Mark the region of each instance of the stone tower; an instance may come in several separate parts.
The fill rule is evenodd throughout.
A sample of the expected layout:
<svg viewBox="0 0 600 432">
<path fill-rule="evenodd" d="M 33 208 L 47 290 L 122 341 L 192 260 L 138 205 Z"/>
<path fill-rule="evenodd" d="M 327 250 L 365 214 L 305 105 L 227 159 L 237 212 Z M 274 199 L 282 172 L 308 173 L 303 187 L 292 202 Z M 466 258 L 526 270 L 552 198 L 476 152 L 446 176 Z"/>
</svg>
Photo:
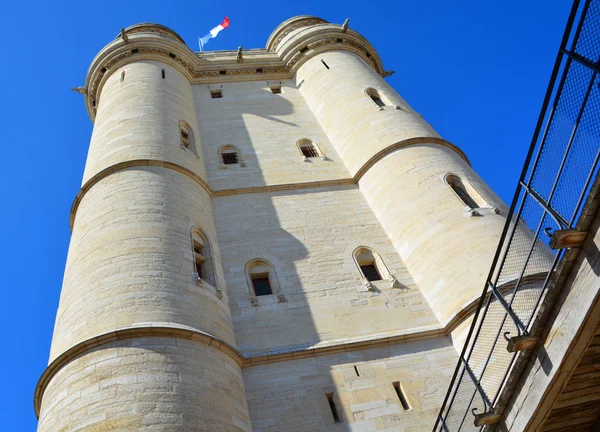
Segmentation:
<svg viewBox="0 0 600 432">
<path fill-rule="evenodd" d="M 357 31 L 312 16 L 300 16 L 285 21 L 271 34 L 265 49 L 193 53 L 173 30 L 152 23 L 129 26 L 92 61 L 84 88 L 86 107 L 94 125 L 82 186 L 71 210 L 72 235 L 48 367 L 35 390 L 35 409 L 39 416 L 39 432 L 84 430 L 203 431 L 430 430 L 457 360 L 456 350 L 468 322 L 469 311 L 480 292 L 505 221 L 506 207 L 471 168 L 465 154 L 440 136 L 385 81 L 386 72 L 375 49 Z"/>
</svg>

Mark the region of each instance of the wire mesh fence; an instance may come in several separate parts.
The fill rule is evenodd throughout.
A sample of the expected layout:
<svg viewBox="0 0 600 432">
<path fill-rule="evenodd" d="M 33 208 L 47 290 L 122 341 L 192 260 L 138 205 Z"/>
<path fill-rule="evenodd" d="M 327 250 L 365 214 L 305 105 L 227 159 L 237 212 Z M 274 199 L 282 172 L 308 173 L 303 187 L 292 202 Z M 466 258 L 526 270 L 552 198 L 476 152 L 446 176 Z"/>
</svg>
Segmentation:
<svg viewBox="0 0 600 432">
<path fill-rule="evenodd" d="M 539 312 L 548 291 L 556 281 L 558 265 L 566 249 L 552 249 L 550 241 L 556 231 L 576 228 L 583 204 L 598 173 L 598 161 L 600 154 L 600 0 L 574 2 L 525 164 L 487 281 L 456 369 L 433 430 L 450 432 L 480 431 L 499 419 L 498 402 L 510 377 L 517 373 L 516 359 L 527 352 L 513 348 L 511 353 L 507 346 L 531 338 L 534 327 L 539 328 L 543 317 Z"/>
</svg>

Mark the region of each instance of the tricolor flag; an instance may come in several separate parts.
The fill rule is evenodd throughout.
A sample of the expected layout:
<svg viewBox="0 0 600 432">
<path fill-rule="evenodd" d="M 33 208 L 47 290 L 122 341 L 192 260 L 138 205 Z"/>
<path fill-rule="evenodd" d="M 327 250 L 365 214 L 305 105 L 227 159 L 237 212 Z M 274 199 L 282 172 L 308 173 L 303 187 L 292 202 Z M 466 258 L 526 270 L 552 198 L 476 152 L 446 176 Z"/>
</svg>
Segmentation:
<svg viewBox="0 0 600 432">
<path fill-rule="evenodd" d="M 211 39 L 216 37 L 220 31 L 228 27 L 230 23 L 229 18 L 225 17 L 222 23 L 215 27 L 207 34 L 201 38 L 198 38 L 199 42 L 200 51 L 203 51 L 204 45 Z"/>
</svg>

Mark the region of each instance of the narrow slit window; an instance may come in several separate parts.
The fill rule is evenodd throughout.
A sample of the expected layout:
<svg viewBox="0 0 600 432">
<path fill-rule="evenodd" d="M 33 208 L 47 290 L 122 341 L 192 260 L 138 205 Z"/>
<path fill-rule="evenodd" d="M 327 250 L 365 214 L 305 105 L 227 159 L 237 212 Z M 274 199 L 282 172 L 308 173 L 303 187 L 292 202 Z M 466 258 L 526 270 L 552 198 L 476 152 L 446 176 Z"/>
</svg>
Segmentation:
<svg viewBox="0 0 600 432">
<path fill-rule="evenodd" d="M 382 108 L 388 106 L 395 106 L 387 97 L 382 91 L 377 90 L 373 88 L 366 88 L 365 92 L 371 100 L 377 107 Z"/>
<path fill-rule="evenodd" d="M 222 98 L 222 91 L 220 90 L 210 90 L 211 98 Z"/>
<path fill-rule="evenodd" d="M 199 278 L 203 279 L 203 271 L 202 267 L 204 264 L 206 260 L 203 255 L 203 252 L 204 246 L 201 244 L 196 240 L 195 239 L 193 243 L 194 245 L 194 252 L 195 268 Z"/>
<path fill-rule="evenodd" d="M 472 209 L 481 207 L 477 203 L 471 196 L 466 189 L 462 181 L 458 176 L 454 175 L 448 175 L 446 178 L 446 182 L 464 204 L 466 206 Z"/>
<path fill-rule="evenodd" d="M 326 395 L 333 418 L 335 424 L 336 423 L 341 423 L 341 419 L 338 412 L 336 404 L 334 400 L 334 394 L 332 393 L 326 393 Z"/>
<path fill-rule="evenodd" d="M 272 86 L 274 87 L 270 87 L 271 92 L 274 94 L 281 94 L 281 87 L 279 86 Z"/>
<path fill-rule="evenodd" d="M 385 104 L 379 95 L 379 93 L 375 90 L 373 90 L 371 89 L 368 94 L 372 101 L 378 106 L 385 106 Z"/>
<path fill-rule="evenodd" d="M 355 372 L 357 377 L 361 376 L 360 375 L 359 371 L 358 370 L 356 365 L 354 366 L 354 370 Z"/>
<path fill-rule="evenodd" d="M 256 296 L 270 295 L 273 293 L 268 276 L 268 274 L 258 274 L 256 275 L 252 275 L 252 282 L 254 291 Z"/>
<path fill-rule="evenodd" d="M 325 68 L 329 70 L 330 68 L 326 62 L 322 59 L 321 60 L 322 64 L 326 67 Z"/>
<path fill-rule="evenodd" d="M 400 383 L 398 381 L 394 382 L 393 381 L 393 386 L 396 393 L 403 409 L 405 411 L 409 410 L 411 409 L 407 399 L 401 387 Z"/>
<path fill-rule="evenodd" d="M 125 78 L 125 71 L 122 71 L 121 76 L 121 77 L 120 81 L 123 82 Z"/>
<path fill-rule="evenodd" d="M 193 252 L 194 270 L 197 276 L 198 280 L 202 280 L 214 285 L 215 281 L 213 263 L 210 244 L 207 236 L 198 226 L 192 230 L 192 246 Z"/>
<path fill-rule="evenodd" d="M 162 79 L 165 79 L 166 74 L 165 69 L 162 69 L 161 73 Z"/>
<path fill-rule="evenodd" d="M 196 156 L 196 151 L 195 147 L 193 131 L 192 130 L 188 123 L 184 121 L 180 121 L 180 134 L 181 146 L 185 149 L 191 151 Z"/>
</svg>

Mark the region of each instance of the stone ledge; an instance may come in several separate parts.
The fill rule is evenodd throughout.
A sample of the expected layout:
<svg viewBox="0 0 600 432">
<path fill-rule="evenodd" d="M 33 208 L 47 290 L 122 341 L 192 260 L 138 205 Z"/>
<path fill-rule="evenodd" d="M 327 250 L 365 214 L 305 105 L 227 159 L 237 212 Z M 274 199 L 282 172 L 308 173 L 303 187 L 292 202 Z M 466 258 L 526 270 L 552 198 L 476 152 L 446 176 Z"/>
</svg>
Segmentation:
<svg viewBox="0 0 600 432">
<path fill-rule="evenodd" d="M 56 373 L 72 360 L 91 349 L 111 342 L 142 337 L 169 337 L 179 339 L 191 340 L 211 346 L 230 356 L 234 360 L 243 368 L 259 365 L 315 357 L 325 356 L 331 354 L 376 348 L 427 339 L 447 336 L 473 313 L 479 301 L 478 297 L 460 311 L 444 326 L 429 326 L 429 330 L 421 331 L 403 332 L 395 335 L 376 338 L 355 339 L 349 342 L 339 341 L 332 341 L 310 347 L 292 348 L 288 351 L 274 354 L 260 354 L 246 357 L 235 348 L 216 337 L 195 328 L 174 323 L 140 323 L 130 326 L 117 328 L 113 331 L 89 338 L 71 347 L 52 361 L 43 373 L 39 380 L 34 393 L 34 410 L 39 419 L 42 398 L 45 390 L 51 380 Z"/>
<path fill-rule="evenodd" d="M 373 155 L 357 172 L 353 177 L 328 180 L 269 185 L 233 189 L 213 190 L 207 182 L 192 171 L 174 163 L 149 159 L 137 159 L 118 163 L 102 170 L 89 179 L 81 188 L 75 198 L 70 211 L 70 228 L 73 229 L 77 209 L 83 197 L 92 186 L 111 174 L 132 167 L 159 167 L 174 170 L 190 178 L 197 183 L 211 196 L 227 196 L 243 194 L 261 193 L 288 190 L 295 190 L 357 184 L 366 173 L 370 169 L 380 160 L 392 152 L 407 146 L 419 144 L 437 144 L 451 149 L 455 152 L 470 165 L 468 158 L 457 146 L 441 138 L 433 137 L 414 137 L 390 145 Z"/>
</svg>

